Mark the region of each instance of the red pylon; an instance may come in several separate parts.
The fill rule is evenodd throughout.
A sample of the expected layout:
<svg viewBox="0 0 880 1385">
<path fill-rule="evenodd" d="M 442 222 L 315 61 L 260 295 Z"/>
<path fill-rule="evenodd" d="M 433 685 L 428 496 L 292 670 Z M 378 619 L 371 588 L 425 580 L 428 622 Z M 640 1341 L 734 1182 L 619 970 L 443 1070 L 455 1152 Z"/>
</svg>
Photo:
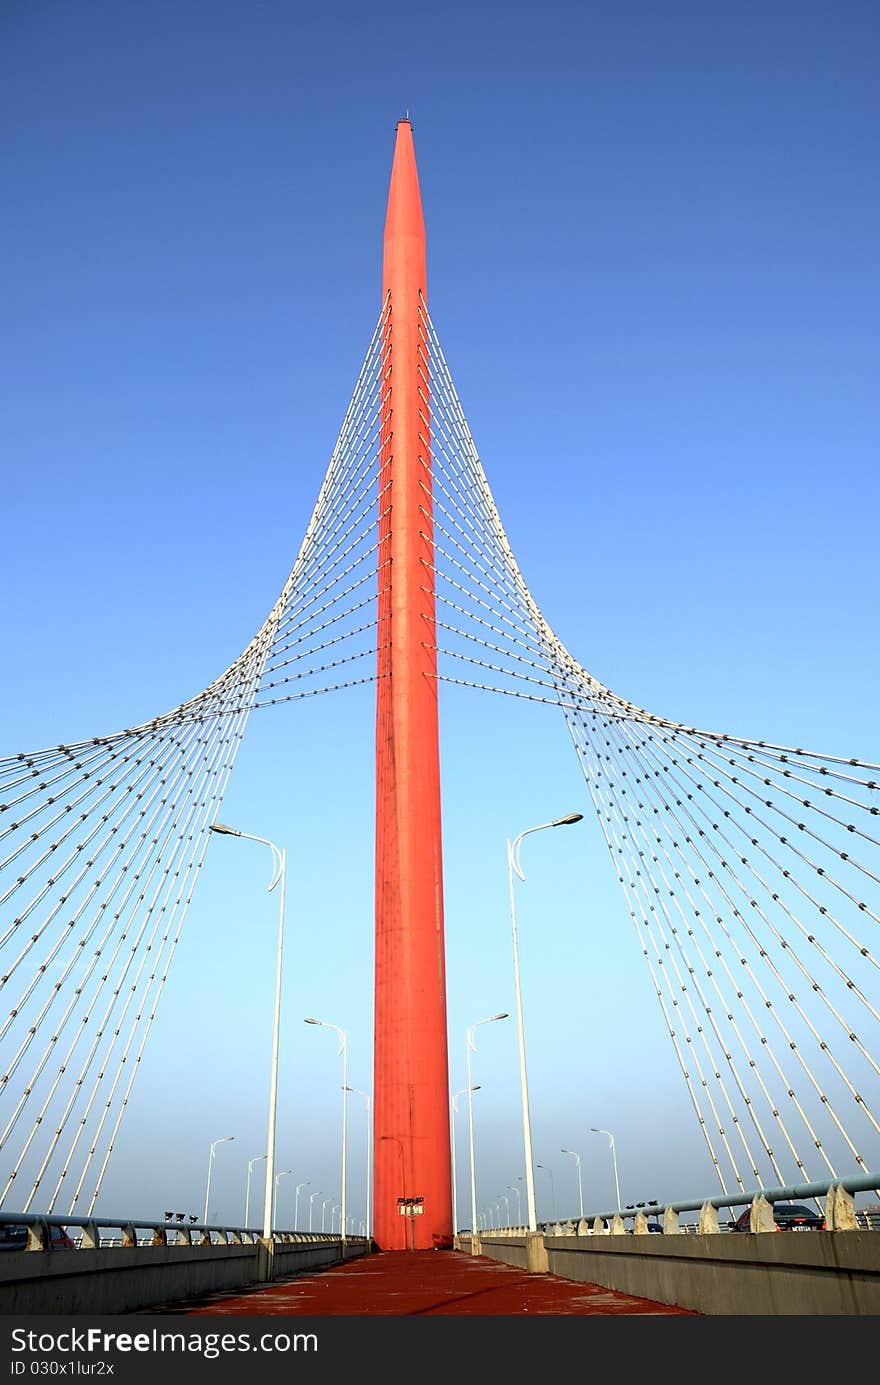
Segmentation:
<svg viewBox="0 0 880 1385">
<path fill-rule="evenodd" d="M 428 345 L 424 315 L 427 294 L 425 236 L 411 123 L 398 122 L 384 234 L 384 307 L 381 415 L 377 720 L 374 1068 L 374 1238 L 382 1250 L 422 1249 L 452 1245 L 451 1177 L 438 719 L 435 638 Z"/>
</svg>

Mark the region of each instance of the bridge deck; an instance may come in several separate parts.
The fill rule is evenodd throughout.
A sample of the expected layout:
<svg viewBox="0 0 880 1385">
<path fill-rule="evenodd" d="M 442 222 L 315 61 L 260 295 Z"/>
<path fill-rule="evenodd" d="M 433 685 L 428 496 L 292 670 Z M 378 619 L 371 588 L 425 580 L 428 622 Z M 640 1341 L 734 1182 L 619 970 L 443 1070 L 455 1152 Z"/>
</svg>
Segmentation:
<svg viewBox="0 0 880 1385">
<path fill-rule="evenodd" d="M 180 1303 L 164 1305 L 152 1311 L 168 1314 L 204 1315 L 400 1315 L 695 1315 L 691 1311 L 618 1292 L 593 1284 L 571 1281 L 549 1274 L 536 1274 L 482 1257 L 473 1257 L 458 1252 L 457 1251 L 380 1252 L 314 1273 L 230 1293 L 218 1293 Z"/>
</svg>

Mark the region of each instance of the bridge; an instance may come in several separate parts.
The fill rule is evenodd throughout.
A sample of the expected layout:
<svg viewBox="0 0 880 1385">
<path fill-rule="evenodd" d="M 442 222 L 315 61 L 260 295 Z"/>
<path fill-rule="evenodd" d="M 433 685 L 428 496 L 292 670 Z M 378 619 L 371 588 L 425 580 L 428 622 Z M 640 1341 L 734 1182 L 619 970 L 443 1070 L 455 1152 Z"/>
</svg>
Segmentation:
<svg viewBox="0 0 880 1385">
<path fill-rule="evenodd" d="M 644 709 L 596 679 L 560 641 L 531 594 L 513 552 L 428 307 L 425 233 L 411 122 L 398 122 L 385 225 L 383 291 L 376 323 L 295 560 L 265 620 L 241 653 L 205 689 L 143 722 L 0 760 L 0 945 L 2 949 L 2 1223 L 31 1227 L 29 1244 L 50 1274 L 49 1226 L 80 1227 L 80 1255 L 100 1251 L 105 1189 L 193 897 L 228 836 L 253 840 L 272 852 L 270 887 L 279 903 L 272 1065 L 260 1225 L 226 1228 L 189 1216 L 207 1248 L 252 1245 L 256 1278 L 271 1278 L 288 1237 L 317 1234 L 278 1224 L 277 1118 L 287 850 L 224 820 L 226 794 L 252 715 L 371 685 L 375 693 L 375 914 L 373 1075 L 370 1093 L 365 1215 L 357 1225 L 348 1198 L 347 1031 L 311 1015 L 306 1021 L 335 1031 L 342 1060 L 342 1164 L 330 1214 L 339 1216 L 335 1253 L 496 1250 L 501 1260 L 518 1234 L 524 1266 L 544 1272 L 558 1236 L 590 1245 L 590 1272 L 646 1220 L 643 1206 L 569 1207 L 566 1222 L 540 1223 L 520 981 L 516 904 L 525 836 L 589 819 L 607 855 L 692 1116 L 691 1133 L 717 1186 L 658 1206 L 667 1253 L 685 1203 L 700 1211 L 699 1236 L 722 1235 L 711 1208 L 752 1205 L 757 1243 L 781 1200 L 807 1198 L 826 1221 L 810 1244 L 844 1236 L 862 1260 L 827 1258 L 828 1274 L 875 1274 L 878 1244 L 855 1200 L 880 1188 L 877 1037 L 880 900 L 880 767 L 857 754 L 778 743 L 681 723 Z M 441 684 L 529 704 L 563 719 L 582 786 L 577 810 L 529 827 L 507 843 L 524 1173 L 492 1203 L 476 1197 L 471 1063 L 477 1024 L 467 1034 L 467 1087 L 451 1091 L 448 1044 L 440 742 Z M 168 1249 L 160 1223 L 140 1248 L 135 1209 L 123 1209 L 120 1252 Z M 462 1096 L 468 1107 L 470 1181 L 455 1166 L 455 1119 Z M 653 1258 L 661 1238 L 646 1237 L 640 1254 Z M 604 1251 L 590 1238 L 609 1230 Z"/>
</svg>

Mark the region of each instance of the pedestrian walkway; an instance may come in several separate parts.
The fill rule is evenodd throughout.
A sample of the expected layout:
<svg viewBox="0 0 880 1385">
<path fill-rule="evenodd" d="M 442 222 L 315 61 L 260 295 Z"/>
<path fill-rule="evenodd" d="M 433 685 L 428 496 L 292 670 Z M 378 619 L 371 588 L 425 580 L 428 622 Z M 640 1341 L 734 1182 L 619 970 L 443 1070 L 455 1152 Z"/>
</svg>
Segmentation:
<svg viewBox="0 0 880 1385">
<path fill-rule="evenodd" d="M 444 1315 L 492 1316 L 501 1315 L 614 1315 L 698 1315 L 686 1310 L 604 1288 L 599 1285 L 568 1280 L 549 1274 L 531 1273 L 499 1262 L 454 1251 L 379 1252 L 315 1273 L 238 1291 L 218 1293 L 157 1308 L 153 1312 L 190 1315 L 379 1316 Z"/>
</svg>

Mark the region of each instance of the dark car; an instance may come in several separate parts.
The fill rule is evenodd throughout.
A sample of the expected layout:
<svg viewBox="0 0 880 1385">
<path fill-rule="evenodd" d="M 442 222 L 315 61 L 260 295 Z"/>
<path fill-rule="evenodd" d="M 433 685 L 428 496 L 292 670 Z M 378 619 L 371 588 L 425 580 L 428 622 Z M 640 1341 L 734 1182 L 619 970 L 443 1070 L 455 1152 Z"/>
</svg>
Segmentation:
<svg viewBox="0 0 880 1385">
<path fill-rule="evenodd" d="M 804 1205 L 791 1203 L 774 1203 L 772 1211 L 777 1230 L 788 1231 L 823 1230 L 827 1227 L 824 1217 Z M 748 1207 L 736 1220 L 728 1223 L 730 1231 L 750 1232 L 750 1211 Z"/>
<path fill-rule="evenodd" d="M 26 1250 L 28 1242 L 28 1225 L 21 1223 L 0 1224 L 0 1251 Z M 53 1250 L 68 1249 L 76 1249 L 75 1244 L 64 1228 L 56 1225 L 50 1226 L 49 1249 Z"/>
</svg>

